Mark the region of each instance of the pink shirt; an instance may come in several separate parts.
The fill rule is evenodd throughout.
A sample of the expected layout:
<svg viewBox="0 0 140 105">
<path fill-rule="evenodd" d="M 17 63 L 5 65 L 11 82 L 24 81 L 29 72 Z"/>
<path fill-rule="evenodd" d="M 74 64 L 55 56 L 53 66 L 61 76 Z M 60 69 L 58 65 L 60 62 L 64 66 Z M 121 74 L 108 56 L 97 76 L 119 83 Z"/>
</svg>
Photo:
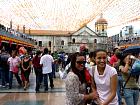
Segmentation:
<svg viewBox="0 0 140 105">
<path fill-rule="evenodd" d="M 116 69 L 108 65 L 107 64 L 103 75 L 99 75 L 98 71 L 97 70 L 97 66 L 95 66 L 94 76 L 95 84 L 96 82 L 97 91 L 99 95 L 100 100 L 103 102 L 108 99 L 111 90 L 110 86 L 111 87 L 110 81 L 111 83 L 111 77 L 115 75 L 116 73 L 117 75 L 117 73 Z M 118 105 L 118 102 L 117 93 L 114 99 L 113 99 L 111 103 L 107 104 L 110 105 Z"/>
<path fill-rule="evenodd" d="M 22 60 L 20 58 L 16 56 L 15 58 L 10 57 L 8 60 L 10 68 L 9 72 L 10 71 L 12 71 L 12 68 L 18 65 L 20 64 L 18 63 Z"/>
</svg>

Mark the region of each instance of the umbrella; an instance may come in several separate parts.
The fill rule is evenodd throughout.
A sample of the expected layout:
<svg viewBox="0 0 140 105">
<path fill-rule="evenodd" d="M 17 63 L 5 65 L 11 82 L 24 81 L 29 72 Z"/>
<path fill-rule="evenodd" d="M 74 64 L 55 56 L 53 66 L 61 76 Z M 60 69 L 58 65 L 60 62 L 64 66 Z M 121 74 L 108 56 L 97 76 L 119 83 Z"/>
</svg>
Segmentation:
<svg viewBox="0 0 140 105">
<path fill-rule="evenodd" d="M 122 52 L 125 53 L 140 53 L 140 46 L 131 46 L 127 48 Z"/>
</svg>

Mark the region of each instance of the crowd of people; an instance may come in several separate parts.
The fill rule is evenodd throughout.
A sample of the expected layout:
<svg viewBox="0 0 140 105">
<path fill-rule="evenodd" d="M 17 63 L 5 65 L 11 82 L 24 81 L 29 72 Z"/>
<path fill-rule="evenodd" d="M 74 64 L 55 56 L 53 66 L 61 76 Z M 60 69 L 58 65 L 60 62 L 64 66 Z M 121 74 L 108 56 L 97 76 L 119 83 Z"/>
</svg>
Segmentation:
<svg viewBox="0 0 140 105">
<path fill-rule="evenodd" d="M 11 54 L 9 54 L 5 51 L 1 49 L 0 60 L 0 74 L 1 80 L 0 85 L 4 88 L 8 85 L 9 89 L 14 88 L 12 84 L 13 76 L 14 75 L 20 87 L 22 87 L 26 91 L 30 84 L 30 79 L 29 79 L 32 68 L 33 68 L 36 76 L 36 85 L 35 90 L 37 93 L 40 92 L 40 86 L 43 81 L 44 85 L 44 92 L 48 91 L 49 86 L 48 85 L 48 76 L 49 78 L 49 84 L 51 89 L 55 88 L 54 87 L 53 78 L 55 78 L 55 72 L 61 71 L 60 78 L 64 79 L 66 91 L 66 105 L 123 105 L 122 97 L 123 95 L 126 105 L 137 105 L 139 97 L 139 85 L 138 78 L 140 76 L 130 75 L 130 72 L 133 64 L 136 59 L 140 59 L 139 53 L 123 53 L 119 48 L 114 48 L 113 52 L 107 52 L 106 50 L 100 49 L 88 53 L 83 49 L 79 50 L 81 51 L 67 55 L 66 53 L 58 54 L 56 52 L 51 54 L 46 47 L 42 53 L 39 49 L 33 57 L 29 56 L 29 54 L 19 55 L 17 51 L 13 50 Z M 20 75 L 18 74 L 20 70 Z"/>
<path fill-rule="evenodd" d="M 47 49 L 49 48 L 45 48 L 44 51 L 37 50 L 34 55 L 29 54 L 29 52 L 25 50 L 27 49 L 12 50 L 11 53 L 7 52 L 3 47 L 0 51 L 1 51 L 0 56 L 0 86 L 3 88 L 7 88 L 11 89 L 14 88 L 12 84 L 13 84 L 13 77 L 14 75 L 16 79 L 18 84 L 19 84 L 19 87 L 23 87 L 24 90 L 27 90 L 30 84 L 30 75 L 32 71 L 33 70 L 34 70 L 36 78 L 36 84 L 35 91 L 38 92 L 40 91 L 40 85 L 43 84 L 44 84 L 44 92 L 48 91 L 49 86 L 48 85 L 48 78 L 49 76 L 50 84 L 50 88 L 53 89 L 54 87 L 53 78 L 55 78 L 55 72 L 59 70 L 56 70 L 59 68 L 64 68 L 66 64 L 67 54 L 61 53 L 62 54 L 57 54 L 57 52 L 53 53 L 49 53 L 51 52 Z M 60 67 L 59 66 L 60 64 Z"/>
</svg>

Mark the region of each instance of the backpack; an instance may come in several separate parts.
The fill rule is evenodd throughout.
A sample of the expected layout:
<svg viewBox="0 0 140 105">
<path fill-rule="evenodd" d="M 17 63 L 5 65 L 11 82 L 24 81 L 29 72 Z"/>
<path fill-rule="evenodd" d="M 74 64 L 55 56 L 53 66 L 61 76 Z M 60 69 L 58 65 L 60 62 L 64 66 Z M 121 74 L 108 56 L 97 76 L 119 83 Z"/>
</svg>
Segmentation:
<svg viewBox="0 0 140 105">
<path fill-rule="evenodd" d="M 135 60 L 132 66 L 132 68 L 131 72 L 130 72 L 132 76 L 136 76 L 140 75 L 140 60 L 136 59 L 138 60 Z"/>
</svg>

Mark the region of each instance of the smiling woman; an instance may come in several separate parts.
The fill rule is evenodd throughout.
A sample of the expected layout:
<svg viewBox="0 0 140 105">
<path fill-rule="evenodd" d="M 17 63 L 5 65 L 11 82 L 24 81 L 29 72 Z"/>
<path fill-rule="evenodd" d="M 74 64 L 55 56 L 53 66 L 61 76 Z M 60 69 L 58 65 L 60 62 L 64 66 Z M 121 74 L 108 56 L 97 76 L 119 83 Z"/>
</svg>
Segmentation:
<svg viewBox="0 0 140 105">
<path fill-rule="evenodd" d="M 100 101 L 100 105 L 118 105 L 118 99 L 116 94 L 117 88 L 117 74 L 116 69 L 112 67 L 107 64 L 107 52 L 105 50 L 99 49 L 100 50 L 96 50 L 95 53 L 94 57 L 95 61 L 96 64 L 95 69 L 93 73 L 94 80 L 96 85 L 97 91 L 99 95 Z"/>
</svg>

